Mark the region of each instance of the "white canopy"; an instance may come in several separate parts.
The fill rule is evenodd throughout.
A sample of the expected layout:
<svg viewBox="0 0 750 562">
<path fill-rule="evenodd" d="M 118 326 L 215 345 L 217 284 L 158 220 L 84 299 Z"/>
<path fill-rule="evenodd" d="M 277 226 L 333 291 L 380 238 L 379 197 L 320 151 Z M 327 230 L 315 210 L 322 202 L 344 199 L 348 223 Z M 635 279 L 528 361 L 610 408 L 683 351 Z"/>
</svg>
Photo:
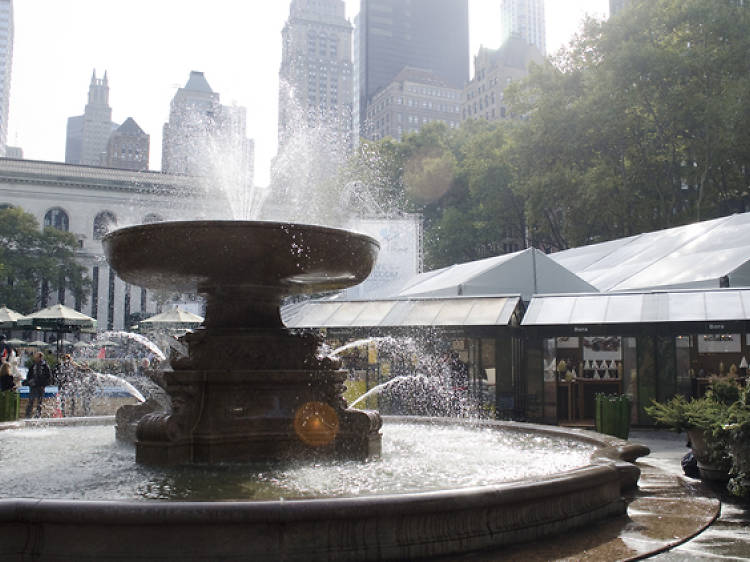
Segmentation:
<svg viewBox="0 0 750 562">
<path fill-rule="evenodd" d="M 140 323 L 150 327 L 191 326 L 198 326 L 203 322 L 204 318 L 176 307 L 172 309 L 161 313 L 141 321 Z"/>
<path fill-rule="evenodd" d="M 422 297 L 490 296 L 513 294 L 519 294 L 527 302 L 533 294 L 579 292 L 597 292 L 596 288 L 561 266 L 537 249 L 527 249 L 522 251 L 481 260 L 459 264 L 421 274 L 404 284 L 387 287 L 381 292 L 367 297 L 378 299 L 396 299 Z"/>
<path fill-rule="evenodd" d="M 594 286 L 600 292 L 682 288 L 718 288 L 722 277 L 728 277 L 730 287 L 750 286 L 750 213 L 743 213 L 717 219 L 572 249 L 550 254 L 550 258 Z"/>
<path fill-rule="evenodd" d="M 717 289 L 713 290 L 656 291 L 646 292 L 564 295 L 541 295 L 533 298 L 523 319 L 522 326 L 553 326 L 685 322 L 722 322 L 750 320 L 750 290 Z"/>
<path fill-rule="evenodd" d="M 511 296 L 474 298 L 469 297 L 367 301 L 312 301 L 283 308 L 282 313 L 284 323 L 290 328 L 379 327 L 456 326 L 505 326 L 510 324 L 520 300 L 518 295 Z"/>
</svg>

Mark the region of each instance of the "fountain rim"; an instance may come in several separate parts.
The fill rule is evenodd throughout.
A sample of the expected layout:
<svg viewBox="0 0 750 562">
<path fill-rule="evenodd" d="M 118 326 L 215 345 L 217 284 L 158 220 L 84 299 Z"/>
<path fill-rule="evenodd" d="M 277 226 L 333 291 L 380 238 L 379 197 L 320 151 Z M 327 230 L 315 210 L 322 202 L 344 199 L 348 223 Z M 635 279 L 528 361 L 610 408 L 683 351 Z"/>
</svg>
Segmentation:
<svg viewBox="0 0 750 562">
<path fill-rule="evenodd" d="M 195 220 L 170 220 L 148 223 L 129 225 L 117 228 L 105 234 L 102 238 L 103 243 L 127 231 L 140 230 L 162 230 L 166 228 L 192 227 L 233 228 L 239 228 L 252 226 L 253 228 L 275 230 L 289 228 L 315 232 L 320 234 L 356 237 L 369 242 L 380 248 L 380 242 L 370 235 L 360 232 L 343 228 L 296 222 L 256 220 L 212 219 L 197 219 Z"/>
<path fill-rule="evenodd" d="M 546 495 L 541 489 L 563 487 L 567 488 L 591 485 L 591 478 L 602 479 L 622 471 L 624 466 L 631 467 L 635 460 L 650 453 L 647 447 L 604 434 L 590 434 L 583 430 L 522 422 L 415 416 L 383 416 L 384 422 L 424 425 L 462 426 L 477 429 L 487 428 L 517 432 L 527 431 L 584 442 L 597 447 L 592 453 L 588 464 L 564 471 L 541 476 L 483 485 L 435 490 L 407 492 L 399 494 L 380 494 L 357 497 L 309 498 L 256 501 L 230 500 L 216 501 L 144 500 L 80 500 L 76 499 L 0 498 L 0 521 L 4 520 L 4 513 L 11 502 L 25 509 L 33 507 L 52 509 L 79 506 L 96 518 L 111 510 L 124 513 L 134 511 L 147 516 L 152 510 L 154 516 L 167 513 L 177 515 L 197 510 L 203 513 L 229 514 L 259 511 L 265 518 L 270 513 L 288 514 L 293 520 L 298 510 L 300 515 L 310 510 L 331 510 L 373 508 L 398 504 L 403 508 L 423 504 L 429 506 L 431 502 L 450 498 L 460 504 L 476 505 L 484 500 L 497 503 L 499 494 L 514 502 L 519 493 L 528 499 L 530 492 L 538 491 L 540 497 Z M 87 423 L 87 418 L 67 418 L 73 422 L 68 424 L 63 421 L 50 423 L 8 424 L 8 430 L 32 427 L 105 425 L 114 420 L 114 416 L 99 416 Z M 629 478 L 626 474 L 616 476 L 624 482 Z"/>
</svg>

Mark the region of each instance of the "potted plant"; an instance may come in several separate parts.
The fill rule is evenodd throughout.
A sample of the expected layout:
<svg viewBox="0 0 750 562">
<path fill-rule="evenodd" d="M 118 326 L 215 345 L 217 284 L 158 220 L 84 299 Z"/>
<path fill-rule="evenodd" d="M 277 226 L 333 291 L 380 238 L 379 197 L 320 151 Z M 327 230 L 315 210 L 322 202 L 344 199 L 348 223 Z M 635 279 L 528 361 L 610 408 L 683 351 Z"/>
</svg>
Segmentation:
<svg viewBox="0 0 750 562">
<path fill-rule="evenodd" d="M 652 406 L 646 408 L 646 413 L 658 423 L 678 432 L 685 431 L 688 435 L 691 447 L 696 458 L 701 477 L 708 480 L 726 481 L 729 477 L 728 473 L 730 465 L 729 457 L 720 435 L 721 428 L 726 424 L 729 407 L 715 399 L 710 392 L 704 398 L 687 400 L 679 395 L 664 403 L 653 401 Z"/>
<path fill-rule="evenodd" d="M 747 386 L 741 394 L 740 399 L 731 406 L 728 413 L 726 423 L 722 428 L 721 435 L 731 458 L 730 480 L 727 487 L 734 495 L 746 497 L 750 495 L 750 386 Z"/>
</svg>

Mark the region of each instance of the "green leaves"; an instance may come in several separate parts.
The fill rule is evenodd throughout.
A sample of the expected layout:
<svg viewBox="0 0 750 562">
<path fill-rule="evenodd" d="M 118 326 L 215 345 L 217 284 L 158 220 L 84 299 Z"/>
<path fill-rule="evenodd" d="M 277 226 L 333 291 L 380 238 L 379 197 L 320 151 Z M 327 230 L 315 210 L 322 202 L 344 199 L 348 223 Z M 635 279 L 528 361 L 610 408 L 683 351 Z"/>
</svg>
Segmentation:
<svg viewBox="0 0 750 562">
<path fill-rule="evenodd" d="M 53 291 L 65 286 L 78 299 L 84 298 L 88 291 L 90 284 L 85 268 L 75 261 L 75 252 L 78 242 L 73 234 L 50 228 L 41 231 L 35 217 L 19 208 L 0 209 L 0 302 L 13 309 L 25 314 L 31 313 L 41 305 L 43 287 Z"/>
</svg>

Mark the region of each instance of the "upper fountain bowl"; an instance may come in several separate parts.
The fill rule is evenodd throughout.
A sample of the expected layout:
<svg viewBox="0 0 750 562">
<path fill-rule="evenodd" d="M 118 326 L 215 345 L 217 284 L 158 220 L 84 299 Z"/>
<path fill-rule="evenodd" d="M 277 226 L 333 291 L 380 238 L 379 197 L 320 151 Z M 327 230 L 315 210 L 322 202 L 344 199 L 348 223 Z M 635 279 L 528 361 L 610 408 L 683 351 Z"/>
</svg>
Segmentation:
<svg viewBox="0 0 750 562">
<path fill-rule="evenodd" d="M 182 292 L 206 292 L 221 287 L 247 288 L 253 290 L 265 290 L 282 295 L 309 293 L 340 289 L 359 284 L 369 275 L 375 263 L 380 244 L 369 236 L 344 230 L 318 226 L 262 221 L 173 221 L 126 227 L 109 233 L 103 239 L 104 250 L 109 262 L 121 279 L 129 283 L 151 289 L 165 289 Z"/>
</svg>

